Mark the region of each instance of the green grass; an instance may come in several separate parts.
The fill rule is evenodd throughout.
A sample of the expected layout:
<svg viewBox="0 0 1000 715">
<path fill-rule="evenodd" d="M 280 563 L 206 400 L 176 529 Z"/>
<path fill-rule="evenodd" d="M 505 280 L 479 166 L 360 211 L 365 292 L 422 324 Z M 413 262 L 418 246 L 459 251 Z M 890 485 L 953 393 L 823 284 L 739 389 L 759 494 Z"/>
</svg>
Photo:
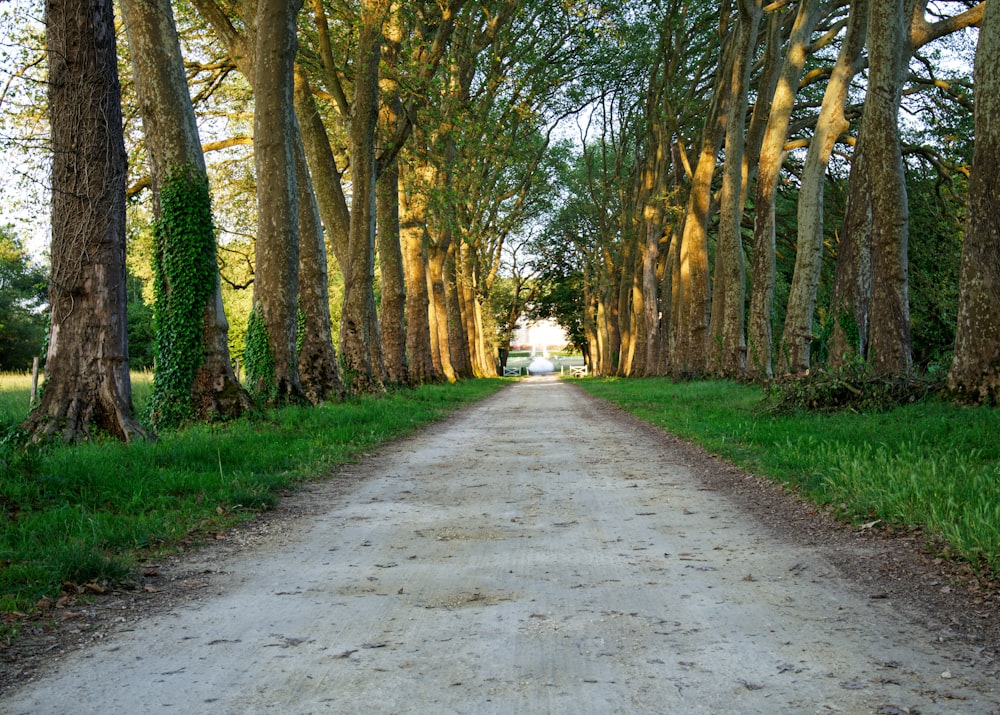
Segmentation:
<svg viewBox="0 0 1000 715">
<path fill-rule="evenodd" d="M 67 583 L 79 585 L 94 581 L 113 583 L 127 582 L 138 560 L 231 525 L 275 504 L 282 490 L 303 480 L 335 476 L 335 467 L 351 461 L 383 443 L 406 434 L 502 387 L 502 379 L 429 386 L 314 408 L 293 407 L 256 419 L 246 419 L 220 425 L 200 425 L 160 434 L 157 442 L 122 444 L 111 441 L 27 449 L 0 443 L 0 614 L 29 613 L 40 600 L 57 596 Z M 4 377 L 2 428 L 15 424 L 24 418 L 28 387 L 15 385 Z M 12 637 L 15 625 L 0 626 L 0 637 Z"/>
<path fill-rule="evenodd" d="M 0 430 L 19 424 L 27 417 L 29 410 L 31 379 L 30 371 L 25 373 L 0 373 Z M 133 401 L 137 414 L 141 414 L 152 390 L 152 371 L 134 371 L 131 376 Z M 40 376 L 40 389 L 43 384 L 43 376 Z"/>
<path fill-rule="evenodd" d="M 928 537 L 987 573 L 1000 578 L 1000 409 L 960 407 L 934 398 L 881 413 L 859 414 L 853 412 L 821 413 L 802 412 L 779 416 L 766 415 L 758 408 L 765 394 L 759 387 L 716 381 L 676 383 L 666 379 L 618 380 L 582 380 L 578 383 L 591 394 L 610 401 L 653 424 L 696 443 L 756 473 L 787 484 L 820 505 L 829 505 L 842 517 L 857 523 L 877 520 L 888 527 L 921 528 Z"/>
</svg>

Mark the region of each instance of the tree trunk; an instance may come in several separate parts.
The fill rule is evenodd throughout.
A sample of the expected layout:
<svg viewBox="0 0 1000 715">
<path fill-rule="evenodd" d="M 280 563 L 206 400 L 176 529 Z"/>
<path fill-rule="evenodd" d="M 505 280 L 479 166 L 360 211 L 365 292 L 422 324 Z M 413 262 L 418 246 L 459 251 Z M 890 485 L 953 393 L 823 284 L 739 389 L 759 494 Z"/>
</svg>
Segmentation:
<svg viewBox="0 0 1000 715">
<path fill-rule="evenodd" d="M 799 6 L 780 78 L 774 94 L 759 159 L 755 195 L 752 283 L 748 336 L 748 371 L 752 377 L 769 378 L 773 375 L 773 336 L 772 327 L 775 281 L 775 207 L 776 191 L 785 154 L 784 149 L 791 114 L 804 64 L 808 55 L 810 38 L 819 16 L 819 0 L 804 0 Z"/>
<path fill-rule="evenodd" d="M 461 309 L 458 280 L 459 280 L 457 260 L 458 247 L 452 238 L 445 256 L 443 277 L 444 281 L 446 316 L 446 332 L 448 340 L 448 351 L 456 378 L 467 378 L 473 376 Z"/>
<path fill-rule="evenodd" d="M 712 327 L 709 345 L 712 367 L 722 375 L 739 378 L 745 370 L 746 354 L 745 319 L 745 262 L 741 234 L 743 207 L 743 163 L 745 143 L 745 120 L 748 104 L 750 72 L 761 14 L 760 0 L 740 0 L 731 75 L 729 83 L 730 105 L 726 126 L 725 159 L 720 206 L 720 220 L 716 262 L 716 284 L 712 312 Z"/>
<path fill-rule="evenodd" d="M 381 21 L 384 16 L 386 0 L 363 0 L 361 4 L 361 19 L 356 56 L 354 81 L 354 109 L 349 131 L 352 187 L 351 217 L 347 264 L 344 270 L 345 294 L 341 325 L 341 349 L 345 367 L 349 371 L 352 391 L 361 393 L 381 390 L 384 371 L 373 289 L 376 221 L 376 195 L 375 130 L 378 118 L 378 70 L 381 47 Z"/>
<path fill-rule="evenodd" d="M 296 16 L 302 0 L 259 0 L 257 4 L 254 64 L 254 145 L 258 208 L 258 230 L 255 261 L 254 304 L 261 314 L 273 363 L 273 376 L 265 376 L 253 388 L 276 404 L 303 400 L 297 367 L 296 349 L 299 247 L 298 212 L 293 135 L 297 127 L 293 110 L 293 68 L 296 49 Z"/>
<path fill-rule="evenodd" d="M 962 256 L 958 316 L 954 356 L 949 375 L 948 388 L 962 400 L 1000 406 L 1000 11 L 994 3 L 988 3 L 980 31 L 975 64 L 975 146 L 970 180 L 968 217 Z"/>
<path fill-rule="evenodd" d="M 621 263 L 614 272 L 617 310 L 616 309 L 619 340 L 619 349 L 612 355 L 616 362 L 615 375 L 626 376 L 630 374 L 634 350 L 635 338 L 633 328 L 634 323 L 632 313 L 632 294 L 635 258 L 634 237 L 626 235 L 622 240 L 623 245 Z M 626 232 L 623 226 L 622 233 Z"/>
<path fill-rule="evenodd" d="M 36 441 L 56 435 L 67 441 L 96 437 L 102 431 L 126 441 L 146 434 L 132 414 L 126 323 L 125 214 L 126 165 L 117 67 L 113 10 L 111 0 L 80 0 L 76 2 L 46 1 L 47 53 L 49 61 L 48 103 L 53 155 L 51 269 L 49 296 L 51 320 L 46 366 L 46 382 L 41 400 L 23 425 Z"/>
<path fill-rule="evenodd" d="M 706 370 L 707 342 L 711 299 L 707 231 L 712 198 L 711 186 L 719 153 L 725 134 L 728 109 L 728 90 L 726 74 L 721 68 L 729 65 L 732 42 L 720 61 L 720 72 L 704 129 L 698 161 L 691 181 L 679 249 L 679 273 L 680 283 L 677 287 L 678 303 L 672 307 L 677 312 L 675 348 L 677 353 L 671 356 L 672 371 L 675 376 L 698 375 Z"/>
<path fill-rule="evenodd" d="M 377 209 L 376 232 L 381 280 L 381 297 L 379 321 L 381 328 L 381 346 L 388 382 L 399 385 L 409 384 L 406 344 L 405 314 L 406 296 L 400 233 L 399 194 L 399 167 L 395 153 L 382 169 L 376 185 L 376 201 Z M 402 104 L 397 83 L 393 76 L 397 70 L 399 49 L 403 31 L 397 7 L 386 28 L 385 46 L 383 53 L 389 76 L 380 81 L 381 93 L 383 97 L 379 120 L 379 135 L 383 145 L 390 141 L 397 131 L 402 118 Z"/>
<path fill-rule="evenodd" d="M 829 363 L 831 367 L 838 367 L 867 356 L 869 312 L 871 289 L 872 190 L 867 156 L 859 143 L 851 164 L 848 195 L 837 254 L 830 317 L 835 321 L 829 345 Z"/>
<path fill-rule="evenodd" d="M 663 142 L 662 132 L 655 131 L 656 142 L 653 165 L 647 168 L 644 179 L 645 195 L 642 229 L 644 238 L 641 257 L 642 313 L 641 317 L 645 337 L 642 360 L 643 364 L 642 374 L 646 376 L 659 375 L 661 370 L 660 300 L 657 270 L 660 260 L 660 243 L 664 229 L 664 209 L 667 189 L 666 184 L 669 163 L 665 155 L 666 149 Z"/>
<path fill-rule="evenodd" d="M 908 291 L 908 204 L 898 125 L 898 114 L 908 53 L 908 20 L 912 17 L 913 0 L 885 0 L 870 4 L 868 53 L 870 66 L 869 84 L 859 136 L 858 151 L 869 151 L 869 173 L 872 189 L 872 287 L 868 358 L 877 373 L 885 375 L 909 375 L 912 370 L 912 344 L 910 330 Z"/>
<path fill-rule="evenodd" d="M 169 424 L 192 418 L 198 420 L 236 417 L 253 408 L 252 401 L 235 376 L 228 349 L 228 322 L 222 307 L 214 228 L 207 189 L 208 181 L 195 114 L 191 103 L 171 5 L 168 0 L 124 0 L 121 5 L 131 51 L 134 83 L 143 123 L 146 150 L 149 157 L 156 229 L 154 262 L 157 274 L 157 349 L 151 412 L 154 424 Z M 166 190 L 181 193 L 166 203 L 190 217 L 202 219 L 192 224 L 177 215 L 164 215 L 163 190 L 169 182 L 178 182 Z M 198 208 L 205 214 L 200 217 L 191 214 Z"/>
<path fill-rule="evenodd" d="M 342 401 L 346 393 L 340 375 L 337 357 L 333 342 L 329 301 L 328 266 L 323 228 L 304 150 L 301 132 L 297 126 L 293 137 L 295 154 L 298 197 L 298 220 L 300 247 L 298 300 L 304 323 L 298 348 L 297 365 L 304 394 L 311 404 L 316 405 L 332 400 Z"/>
<path fill-rule="evenodd" d="M 349 267 L 348 248 L 351 217 L 341 182 L 341 178 L 331 148 L 331 143 L 313 97 L 311 88 L 303 70 L 297 66 L 295 70 L 295 84 L 294 88 L 295 106 L 308 166 L 320 215 L 325 229 L 330 248 L 346 282 L 346 272 Z"/>
<path fill-rule="evenodd" d="M 381 284 L 381 306 L 380 317 L 382 352 L 389 382 L 399 385 L 405 385 L 410 383 L 406 347 L 405 309 L 406 299 L 400 232 L 399 199 L 399 174 L 397 161 L 393 160 L 383 171 L 377 183 L 377 204 L 378 208 L 377 235 Z"/>
<path fill-rule="evenodd" d="M 448 334 L 448 314 L 445 283 L 445 267 L 447 256 L 447 244 L 441 245 L 441 240 L 447 240 L 449 244 L 451 239 L 447 237 L 431 244 L 428 251 L 428 280 L 430 299 L 430 318 L 432 350 L 436 370 L 443 374 L 447 382 L 456 382 L 457 376 L 451 358 Z"/>
<path fill-rule="evenodd" d="M 793 374 L 801 374 L 809 371 L 813 316 L 822 262 L 823 240 L 823 194 L 826 170 L 836 139 L 850 127 L 843 110 L 851 80 L 860 68 L 868 21 L 868 0 L 854 0 L 851 5 L 850 17 L 846 35 L 826 89 L 803 171 L 797 211 L 798 229 L 796 259 L 779 354 L 779 359 L 782 371 Z"/>
<path fill-rule="evenodd" d="M 406 343 L 408 355 L 410 380 L 417 385 L 440 380 L 440 373 L 435 371 L 432 355 L 429 316 L 429 297 L 427 285 L 426 228 L 427 201 L 425 191 L 430 182 L 417 182 L 418 178 L 427 173 L 426 168 L 414 171 L 412 179 L 402 182 L 406 188 L 402 197 L 402 214 L 400 230 L 403 253 L 406 288 Z"/>
</svg>

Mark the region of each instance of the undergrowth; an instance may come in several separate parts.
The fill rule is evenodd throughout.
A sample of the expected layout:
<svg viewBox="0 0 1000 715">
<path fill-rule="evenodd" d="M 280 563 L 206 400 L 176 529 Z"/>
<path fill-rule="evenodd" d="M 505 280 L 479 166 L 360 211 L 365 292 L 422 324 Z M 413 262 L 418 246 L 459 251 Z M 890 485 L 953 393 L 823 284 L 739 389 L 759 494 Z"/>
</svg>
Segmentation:
<svg viewBox="0 0 1000 715">
<path fill-rule="evenodd" d="M 922 400 L 929 396 L 942 394 L 944 387 L 943 378 L 912 378 L 880 376 L 871 371 L 866 365 L 849 364 L 839 368 L 816 370 L 805 376 L 777 378 L 768 383 L 764 400 L 759 407 L 763 412 L 771 414 L 791 414 L 802 410 L 823 411 L 850 410 L 863 413 L 883 411 Z"/>
</svg>

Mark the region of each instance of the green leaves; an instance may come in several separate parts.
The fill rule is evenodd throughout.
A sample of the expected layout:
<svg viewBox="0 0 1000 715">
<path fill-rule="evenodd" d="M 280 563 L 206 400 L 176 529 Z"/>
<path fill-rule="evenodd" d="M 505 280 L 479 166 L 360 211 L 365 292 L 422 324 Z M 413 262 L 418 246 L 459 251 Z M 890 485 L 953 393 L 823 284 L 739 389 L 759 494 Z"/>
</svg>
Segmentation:
<svg viewBox="0 0 1000 715">
<path fill-rule="evenodd" d="M 203 360 L 203 329 L 205 308 L 216 287 L 215 239 L 208 183 L 192 169 L 185 167 L 173 171 L 160 188 L 160 215 L 154 226 L 154 277 L 156 344 L 156 370 L 153 394 L 150 403 L 150 419 L 157 427 L 175 427 L 192 417 L 191 388 Z"/>
<path fill-rule="evenodd" d="M 275 396 L 277 391 L 275 373 L 275 364 L 269 341 L 269 335 L 260 306 L 255 304 L 250 314 L 248 321 L 246 335 L 246 344 L 244 355 L 247 383 L 249 390 L 260 402 L 267 402 Z"/>
</svg>

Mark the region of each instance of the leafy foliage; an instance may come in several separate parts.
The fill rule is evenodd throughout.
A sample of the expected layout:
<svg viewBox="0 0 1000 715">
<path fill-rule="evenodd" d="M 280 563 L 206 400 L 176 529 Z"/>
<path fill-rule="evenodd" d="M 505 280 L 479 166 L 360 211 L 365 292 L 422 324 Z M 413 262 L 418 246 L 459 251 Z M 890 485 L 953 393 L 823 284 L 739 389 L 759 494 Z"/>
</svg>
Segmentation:
<svg viewBox="0 0 1000 715">
<path fill-rule="evenodd" d="M 155 315 L 152 306 L 148 305 L 143 298 L 143 284 L 142 279 L 130 273 L 127 278 L 127 318 L 129 353 L 129 363 L 131 369 L 142 370 L 151 369 L 154 364 L 156 345 Z"/>
<path fill-rule="evenodd" d="M 255 305 L 251 311 L 247 324 L 245 349 L 243 354 L 246 372 L 246 385 L 255 398 L 262 402 L 267 402 L 275 396 L 276 392 L 275 362 L 270 347 L 268 330 L 259 305 Z"/>
<path fill-rule="evenodd" d="M 20 242 L 7 230 L 0 227 L 0 370 L 21 370 L 30 368 L 33 356 L 41 356 L 46 332 L 46 312 L 43 308 L 46 299 L 47 277 L 45 270 L 30 261 Z"/>
<path fill-rule="evenodd" d="M 154 260 L 154 283 L 157 368 L 150 408 L 151 421 L 154 425 L 172 427 L 192 418 L 191 388 L 198 370 L 203 362 L 203 331 L 205 307 L 216 286 L 214 253 L 215 241 L 208 184 L 186 167 L 175 170 L 163 183 L 160 193 L 160 215 L 154 226 L 155 253 Z"/>
</svg>

